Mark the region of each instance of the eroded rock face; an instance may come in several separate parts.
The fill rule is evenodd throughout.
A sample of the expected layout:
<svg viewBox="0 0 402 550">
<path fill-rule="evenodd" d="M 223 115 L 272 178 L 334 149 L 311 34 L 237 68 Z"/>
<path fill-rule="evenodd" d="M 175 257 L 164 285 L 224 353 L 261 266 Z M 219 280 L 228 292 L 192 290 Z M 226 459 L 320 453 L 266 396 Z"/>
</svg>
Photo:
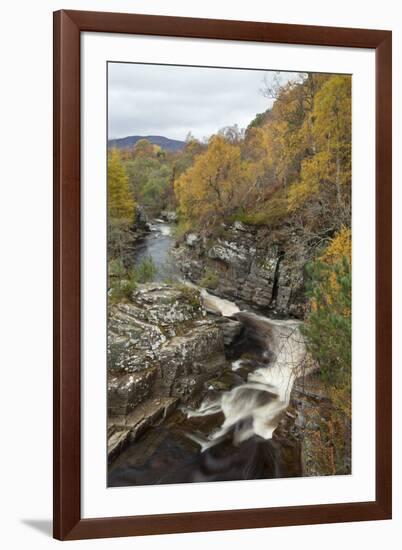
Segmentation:
<svg viewBox="0 0 402 550">
<path fill-rule="evenodd" d="M 284 442 L 289 446 L 295 446 L 299 448 L 301 475 L 306 477 L 311 476 L 346 475 L 351 474 L 351 426 L 344 414 L 340 413 L 330 398 L 327 390 L 317 373 L 299 379 L 292 388 L 290 405 L 277 428 L 274 435 L 275 439 Z"/>
<path fill-rule="evenodd" d="M 134 228 L 138 230 L 142 230 L 146 232 L 150 232 L 150 226 L 147 215 L 146 215 L 145 211 L 141 206 L 137 205 L 136 207 L 134 223 Z"/>
<path fill-rule="evenodd" d="M 154 350 L 158 349 L 168 339 L 157 325 L 145 322 L 136 316 L 138 308 L 132 304 L 125 303 L 112 306 L 109 314 L 108 331 L 108 366 L 109 372 L 122 372 L 120 371 L 131 372 L 142 371 L 151 366 L 155 358 Z"/>
<path fill-rule="evenodd" d="M 304 271 L 308 258 L 308 249 L 303 239 L 295 234 L 289 235 L 274 234 L 266 227 L 247 226 L 238 221 L 229 227 L 222 227 L 219 236 L 208 236 L 204 234 L 189 234 L 181 245 L 176 248 L 174 252 L 181 270 L 185 276 L 194 282 L 203 284 L 208 287 L 208 281 L 214 281 L 214 286 L 210 288 L 218 295 L 234 300 L 239 300 L 258 307 L 265 308 L 286 316 L 303 317 L 305 304 L 304 289 Z"/>
<path fill-rule="evenodd" d="M 242 323 L 233 319 L 230 319 L 226 317 L 220 317 L 216 320 L 221 329 L 223 334 L 224 343 L 226 347 L 231 346 L 237 339 L 240 335 L 242 331 L 243 327 Z"/>
<path fill-rule="evenodd" d="M 126 373 L 122 375 L 115 374 L 109 377 L 108 386 L 108 404 L 109 414 L 113 416 L 127 415 L 129 413 L 151 393 L 154 382 L 156 378 L 157 372 L 155 367 L 151 367 L 135 373 Z"/>
<path fill-rule="evenodd" d="M 177 403 L 193 404 L 202 397 L 208 380 L 216 376 L 227 365 L 224 350 L 224 334 L 219 324 L 214 319 L 209 319 L 202 305 L 199 292 L 183 285 L 147 284 L 139 287 L 133 294 L 130 302 L 115 305 L 110 308 L 108 331 L 108 410 L 111 439 L 110 447 L 113 457 L 138 431 L 138 426 L 144 427 L 143 418 L 137 419 L 139 406 L 146 410 L 148 420 L 155 418 L 156 410 L 170 412 Z M 135 418 L 135 425 L 130 421 Z"/>
<path fill-rule="evenodd" d="M 161 347 L 158 359 L 160 367 L 159 394 L 179 397 L 183 403 L 187 403 L 198 393 L 202 390 L 202 385 L 210 378 L 221 370 L 225 364 L 222 332 L 213 322 L 205 321 L 200 321 L 184 335 L 173 337 L 166 346 Z"/>
</svg>

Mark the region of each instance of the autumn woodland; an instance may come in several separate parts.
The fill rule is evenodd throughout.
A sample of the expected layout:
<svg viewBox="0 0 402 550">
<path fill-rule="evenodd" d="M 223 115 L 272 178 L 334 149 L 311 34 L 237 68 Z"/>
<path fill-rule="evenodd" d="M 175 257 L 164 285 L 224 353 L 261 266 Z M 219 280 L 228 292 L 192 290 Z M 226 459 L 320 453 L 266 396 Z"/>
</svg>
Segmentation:
<svg viewBox="0 0 402 550">
<path fill-rule="evenodd" d="M 290 79 L 273 72 L 257 92 L 266 100 L 267 109 L 254 115 L 243 129 L 236 120 L 203 138 L 193 136 L 192 128 L 175 145 L 140 136 L 130 145 L 109 141 L 107 182 L 108 204 L 108 427 L 109 486 L 351 474 L 351 188 L 351 76 L 334 74 L 294 73 Z"/>
</svg>

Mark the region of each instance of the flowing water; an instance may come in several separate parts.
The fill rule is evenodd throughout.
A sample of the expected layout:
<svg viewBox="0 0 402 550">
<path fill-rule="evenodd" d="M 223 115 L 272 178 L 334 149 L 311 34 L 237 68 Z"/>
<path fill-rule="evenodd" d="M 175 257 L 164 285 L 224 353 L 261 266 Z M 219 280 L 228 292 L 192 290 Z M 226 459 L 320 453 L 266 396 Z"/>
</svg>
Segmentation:
<svg viewBox="0 0 402 550">
<path fill-rule="evenodd" d="M 291 390 L 295 379 L 303 373 L 306 353 L 302 336 L 299 330 L 299 322 L 290 320 L 285 321 L 271 320 L 249 312 L 239 312 L 233 316 L 250 329 L 254 330 L 257 337 L 261 340 L 264 364 L 249 373 L 246 383 L 218 395 L 213 399 L 206 399 L 196 411 L 188 411 L 188 416 L 203 416 L 215 413 L 222 412 L 225 420 L 219 430 L 203 440 L 196 439 L 203 451 L 221 441 L 231 432 L 233 444 L 237 445 L 255 435 L 267 440 L 271 439 L 282 414 L 289 404 Z M 233 363 L 232 368 L 238 370 L 242 365 L 242 358 Z"/>
<path fill-rule="evenodd" d="M 224 375 L 231 378 L 231 389 L 218 391 L 212 386 L 200 406 L 195 409 L 182 408 L 158 426 L 151 429 L 137 442 L 129 446 L 109 468 L 109 486 L 231 480 L 297 476 L 300 472 L 298 448 L 286 447 L 286 442 L 279 442 L 273 438 L 273 433 L 289 403 L 291 390 L 295 379 L 304 372 L 306 360 L 306 352 L 298 321 L 292 320 L 273 320 L 249 311 L 242 311 L 232 302 L 212 295 L 202 288 L 201 293 L 205 308 L 211 312 L 236 319 L 243 324 L 242 338 L 236 349 L 231 350 L 231 372 Z M 158 269 L 157 280 L 180 276 L 175 271 L 169 253 L 173 243 L 168 224 L 154 224 L 154 231 L 146 238 L 137 256 L 137 261 L 146 256 L 152 257 Z"/>
<path fill-rule="evenodd" d="M 178 278 L 178 274 L 174 260 L 170 254 L 170 251 L 174 242 L 172 236 L 172 226 L 161 220 L 155 220 L 151 225 L 151 230 L 144 238 L 141 243 L 137 246 L 135 254 L 135 265 L 140 264 L 144 259 L 151 258 L 156 268 L 155 280 L 159 282 Z"/>
</svg>

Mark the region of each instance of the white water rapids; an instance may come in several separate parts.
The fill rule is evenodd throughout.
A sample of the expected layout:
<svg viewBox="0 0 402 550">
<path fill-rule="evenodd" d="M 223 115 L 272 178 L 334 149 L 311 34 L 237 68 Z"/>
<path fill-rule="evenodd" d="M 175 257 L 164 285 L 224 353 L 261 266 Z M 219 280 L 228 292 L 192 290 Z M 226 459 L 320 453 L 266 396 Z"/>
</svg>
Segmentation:
<svg viewBox="0 0 402 550">
<path fill-rule="evenodd" d="M 199 444 L 202 452 L 220 442 L 231 432 L 234 446 L 256 435 L 270 440 L 282 414 L 288 408 L 293 382 L 306 371 L 307 357 L 305 343 L 299 328 L 301 322 L 293 320 L 274 320 L 249 312 L 240 311 L 236 305 L 229 301 L 211 295 L 205 291 L 201 291 L 205 308 L 228 317 L 234 317 L 256 333 L 264 348 L 264 366 L 257 368 L 248 375 L 247 382 L 228 391 L 220 392 L 218 396 L 204 400 L 198 410 L 187 410 L 188 416 L 203 416 L 223 412 L 224 421 L 220 428 L 206 438 L 190 433 L 189 437 Z M 241 359 L 233 363 L 233 371 L 241 367 Z"/>
</svg>

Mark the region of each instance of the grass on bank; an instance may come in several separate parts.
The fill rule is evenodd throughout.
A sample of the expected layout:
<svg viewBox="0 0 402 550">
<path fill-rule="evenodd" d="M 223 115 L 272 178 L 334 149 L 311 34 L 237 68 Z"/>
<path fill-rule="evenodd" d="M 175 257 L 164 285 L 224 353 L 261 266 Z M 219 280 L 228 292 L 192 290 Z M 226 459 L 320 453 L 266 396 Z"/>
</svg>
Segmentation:
<svg viewBox="0 0 402 550">
<path fill-rule="evenodd" d="M 157 271 L 156 265 L 151 257 L 146 257 L 137 266 L 130 268 L 126 268 L 120 259 L 114 259 L 109 262 L 108 269 L 109 291 L 108 289 L 109 303 L 112 304 L 117 303 L 125 300 L 130 299 L 132 292 L 137 288 L 138 284 L 141 284 L 154 281 Z"/>
</svg>

